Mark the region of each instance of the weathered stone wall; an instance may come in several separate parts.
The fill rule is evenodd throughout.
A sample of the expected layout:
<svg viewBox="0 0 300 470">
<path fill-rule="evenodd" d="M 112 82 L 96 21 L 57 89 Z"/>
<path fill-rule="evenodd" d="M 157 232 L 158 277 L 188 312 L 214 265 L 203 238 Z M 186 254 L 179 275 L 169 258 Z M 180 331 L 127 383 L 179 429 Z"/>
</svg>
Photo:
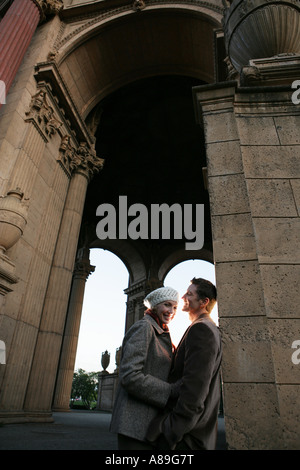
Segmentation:
<svg viewBox="0 0 300 470">
<path fill-rule="evenodd" d="M 291 100 L 292 90 L 273 93 L 271 89 L 255 95 L 240 94 L 236 104 L 236 113 L 241 145 L 243 163 L 256 242 L 257 255 L 259 263 L 268 333 L 270 339 L 278 403 L 278 411 L 281 421 L 282 437 L 285 442 L 280 445 L 290 449 L 299 449 L 300 441 L 300 424 L 299 420 L 300 400 L 299 390 L 300 384 L 300 366 L 292 362 L 293 342 L 300 339 L 299 288 L 300 270 L 300 249 L 299 245 L 300 223 L 299 201 L 300 165 L 300 107 L 293 104 Z"/>
<path fill-rule="evenodd" d="M 102 161 L 95 156 L 89 135 L 79 119 L 75 130 L 69 118 L 76 119 L 68 107 L 67 91 L 52 69 L 51 78 L 33 74 L 35 61 L 45 61 L 53 40 L 59 29 L 59 22 L 56 17 L 52 22 L 39 29 L 13 84 L 7 104 L 1 110 L 1 139 L 0 144 L 1 166 L 1 188 L 3 192 L 18 188 L 24 193 L 23 199 L 27 206 L 26 225 L 22 238 L 4 254 L 14 261 L 17 282 L 2 308 L 0 317 L 1 339 L 5 342 L 8 362 L 0 368 L 0 418 L 10 414 L 11 420 L 29 416 L 32 410 L 51 415 L 51 406 L 66 316 L 86 189 L 93 172 L 101 169 Z M 38 386 L 40 393 L 35 393 Z"/>
<path fill-rule="evenodd" d="M 65 24 L 57 17 L 38 28 L 12 86 L 7 103 L 1 110 L 0 143 L 1 176 L 0 181 L 1 197 L 10 190 L 20 188 L 28 208 L 23 236 L 6 254 L 11 261 L 13 290 L 1 304 L 0 320 L 1 340 L 5 342 L 8 362 L 0 365 L 0 420 L 51 419 L 51 407 L 61 348 L 63 346 L 56 401 L 57 408 L 65 405 L 71 375 L 71 357 L 75 349 L 84 279 L 73 284 L 65 342 L 63 338 L 85 192 L 95 162 L 89 133 L 82 119 L 108 92 L 142 76 L 158 73 L 204 74 L 201 78 L 213 81 L 213 58 L 208 53 L 206 62 L 201 54 L 202 44 L 207 44 L 202 21 L 198 23 L 194 14 L 190 23 L 184 22 L 187 32 L 194 23 L 193 41 L 183 44 L 177 33 L 180 22 L 179 8 L 173 16 L 173 36 L 168 36 L 165 26 L 167 15 L 163 15 L 157 58 L 153 56 L 152 28 L 148 25 L 148 40 L 138 42 L 139 55 L 114 54 L 126 42 L 103 29 L 108 41 L 99 47 L 98 28 L 109 16 L 98 18 L 95 1 L 94 10 L 81 17 L 69 10 L 64 13 Z M 300 366 L 292 362 L 292 342 L 300 339 L 298 299 L 299 295 L 299 155 L 300 151 L 299 130 L 300 110 L 291 101 L 291 91 L 286 88 L 237 88 L 236 82 L 195 89 L 196 108 L 202 113 L 206 137 L 208 176 L 220 319 L 224 348 L 223 369 L 226 433 L 230 448 L 245 449 L 299 448 L 299 402 Z M 142 276 L 143 270 L 137 270 L 137 276 L 129 290 L 128 326 L 142 315 L 142 298 L 149 287 Z M 211 15 L 210 27 L 205 30 L 210 34 L 221 17 L 221 1 L 215 0 L 213 11 L 207 11 L 210 2 L 195 7 L 197 14 Z M 87 76 L 86 55 L 92 71 L 96 53 L 107 57 L 106 69 L 97 61 L 97 73 Z M 172 53 L 167 65 L 160 44 L 168 45 Z M 131 31 L 132 51 L 138 46 L 133 27 Z M 129 30 L 119 22 L 119 32 Z M 136 16 L 129 27 L 139 24 Z M 71 87 L 67 89 L 61 75 Z M 177 40 L 180 46 L 180 55 L 176 48 Z M 124 66 L 120 69 L 119 55 Z M 212 54 L 212 35 L 209 42 Z M 187 10 L 182 16 L 188 20 Z M 88 84 L 92 77 L 93 87 Z M 86 48 L 88 42 L 94 47 Z"/>
<path fill-rule="evenodd" d="M 223 370 L 226 434 L 229 447 L 237 449 L 260 449 L 299 448 L 299 398 L 300 367 L 292 363 L 292 342 L 300 338 L 298 301 L 299 297 L 299 237 L 299 169 L 300 143 L 298 130 L 300 125 L 300 110 L 291 101 L 291 91 L 287 89 L 236 89 L 236 83 L 229 83 L 195 89 L 195 97 L 198 104 L 199 119 L 203 120 L 206 136 L 208 167 L 209 191 L 211 203 L 214 252 L 219 301 L 219 312 L 224 348 Z"/>
</svg>

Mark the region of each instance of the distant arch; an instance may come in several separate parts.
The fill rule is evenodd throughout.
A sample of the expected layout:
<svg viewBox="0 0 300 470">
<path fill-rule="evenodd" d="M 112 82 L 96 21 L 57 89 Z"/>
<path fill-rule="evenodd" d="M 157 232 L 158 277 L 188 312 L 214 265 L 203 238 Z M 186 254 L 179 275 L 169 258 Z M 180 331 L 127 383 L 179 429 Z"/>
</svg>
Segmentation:
<svg viewBox="0 0 300 470">
<path fill-rule="evenodd" d="M 110 354 L 110 363 L 108 369 L 111 373 L 115 367 L 115 352 L 117 348 L 121 346 L 125 330 L 126 296 L 123 290 L 127 287 L 128 279 L 128 269 L 118 255 L 109 250 L 105 250 L 100 248 L 94 248 L 90 250 L 90 262 L 95 268 L 93 274 L 87 279 L 82 310 L 81 324 L 76 355 L 75 369 L 81 368 L 90 372 L 101 370 L 101 355 L 106 349 Z"/>
<path fill-rule="evenodd" d="M 175 251 L 168 256 L 162 263 L 158 271 L 159 279 L 163 280 L 174 267 L 183 262 L 190 260 L 200 260 L 209 262 L 213 264 L 213 255 L 212 251 L 208 249 L 204 249 L 195 251 L 188 251 L 184 249 L 180 249 Z"/>
<path fill-rule="evenodd" d="M 99 248 L 106 250 L 108 250 L 120 258 L 120 259 L 124 264 L 127 268 L 129 273 L 129 281 L 133 283 L 145 278 L 146 274 L 145 266 L 142 258 L 138 251 L 134 247 L 128 240 L 112 240 L 110 239 L 102 240 L 97 239 L 90 243 L 90 249 Z"/>
</svg>

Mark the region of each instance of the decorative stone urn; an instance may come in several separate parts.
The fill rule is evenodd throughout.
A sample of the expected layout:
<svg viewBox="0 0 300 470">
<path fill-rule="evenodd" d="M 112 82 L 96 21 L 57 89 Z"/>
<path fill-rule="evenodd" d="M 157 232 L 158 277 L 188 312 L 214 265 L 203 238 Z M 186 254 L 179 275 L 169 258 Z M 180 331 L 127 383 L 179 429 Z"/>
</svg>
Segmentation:
<svg viewBox="0 0 300 470">
<path fill-rule="evenodd" d="M 0 253 L 2 255 L 18 241 L 22 235 L 27 222 L 26 219 L 27 209 L 22 200 L 23 194 L 18 187 L 17 189 L 8 191 L 7 195 L 0 197 Z"/>
<path fill-rule="evenodd" d="M 103 368 L 103 372 L 107 373 L 107 371 L 106 370 L 109 365 L 110 361 L 110 353 L 106 350 L 103 354 L 102 352 L 101 363 L 101 364 Z"/>
<path fill-rule="evenodd" d="M 242 68 L 248 65 L 251 59 L 258 59 L 272 57 L 282 54 L 300 54 L 300 0 L 234 0 L 231 2 L 227 2 L 228 7 L 225 9 L 223 22 L 226 50 L 232 64 L 237 71 L 241 72 Z"/>
</svg>

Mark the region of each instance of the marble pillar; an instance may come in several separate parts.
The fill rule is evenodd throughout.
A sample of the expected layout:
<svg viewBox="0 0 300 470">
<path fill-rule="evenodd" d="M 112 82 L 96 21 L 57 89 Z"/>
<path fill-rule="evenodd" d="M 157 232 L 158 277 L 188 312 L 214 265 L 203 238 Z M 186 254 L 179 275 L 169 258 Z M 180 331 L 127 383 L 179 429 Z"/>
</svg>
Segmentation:
<svg viewBox="0 0 300 470">
<path fill-rule="evenodd" d="M 63 337 L 65 329 L 68 306 L 81 222 L 88 183 L 93 174 L 103 168 L 103 160 L 96 157 L 94 153 L 90 152 L 85 143 L 81 143 L 76 153 L 77 163 L 77 168 L 72 175 L 67 196 L 51 271 L 42 314 L 32 367 L 27 389 L 27 393 L 24 408 L 27 412 L 46 413 L 51 412 L 55 384 Z M 35 392 L 37 388 L 41 391 L 39 395 Z"/>
<path fill-rule="evenodd" d="M 79 258 L 75 264 L 70 299 L 68 309 L 66 325 L 60 361 L 53 406 L 53 411 L 69 411 L 69 404 L 71 392 L 79 333 L 82 308 L 86 281 L 88 277 L 96 268 L 90 265 L 88 254 L 87 256 Z"/>
<path fill-rule="evenodd" d="M 7 93 L 13 81 L 28 47 L 38 24 L 40 20 L 40 11 L 37 5 L 31 0 L 14 0 L 11 6 L 0 23 L 0 79 L 4 82 Z"/>
</svg>

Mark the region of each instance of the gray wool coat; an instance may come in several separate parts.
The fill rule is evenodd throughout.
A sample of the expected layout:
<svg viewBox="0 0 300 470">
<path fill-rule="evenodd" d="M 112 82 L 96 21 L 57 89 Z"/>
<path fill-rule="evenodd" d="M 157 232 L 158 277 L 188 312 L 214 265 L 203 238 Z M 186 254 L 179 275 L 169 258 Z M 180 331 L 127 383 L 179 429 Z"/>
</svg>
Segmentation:
<svg viewBox="0 0 300 470">
<path fill-rule="evenodd" d="M 162 329 L 150 315 L 145 315 L 142 319 L 136 322 L 128 331 L 123 340 L 121 361 L 119 372 L 119 382 L 113 410 L 110 428 L 111 432 L 122 434 L 139 440 L 144 441 L 148 427 L 153 418 L 165 407 L 171 392 L 171 386 L 167 381 L 171 367 L 172 355 L 172 346 L 170 334 Z"/>
</svg>

